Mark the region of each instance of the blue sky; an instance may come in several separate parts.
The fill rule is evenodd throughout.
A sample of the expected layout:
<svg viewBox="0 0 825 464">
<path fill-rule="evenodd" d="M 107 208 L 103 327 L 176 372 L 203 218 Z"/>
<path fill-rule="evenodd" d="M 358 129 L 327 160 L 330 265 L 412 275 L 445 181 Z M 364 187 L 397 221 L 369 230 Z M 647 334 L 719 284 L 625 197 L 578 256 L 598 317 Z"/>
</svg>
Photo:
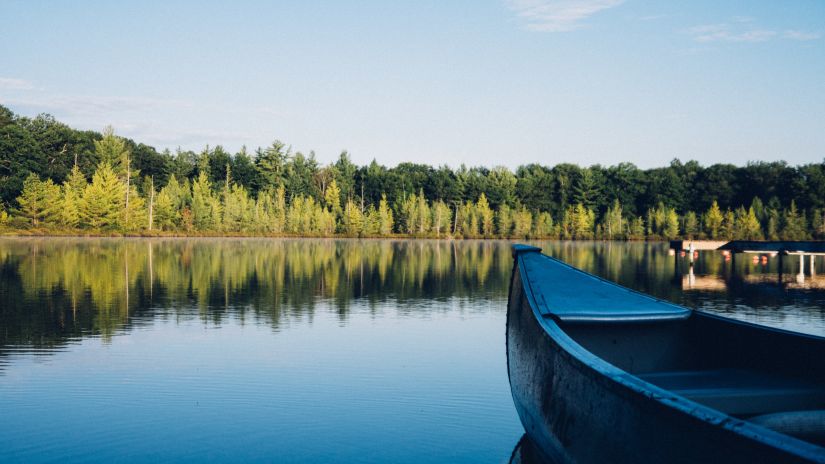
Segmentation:
<svg viewBox="0 0 825 464">
<path fill-rule="evenodd" d="M 705 163 L 784 159 L 793 164 L 822 161 L 825 156 L 825 1 L 657 2 L 631 0 L 547 0 L 258 2 L 254 1 L 76 2 L 1 0 L 0 5 L 0 103 L 29 117 L 45 111 L 75 127 L 100 130 L 111 123 L 118 133 L 161 148 L 198 149 L 218 143 L 235 152 L 243 144 L 253 148 L 280 138 L 302 152 L 315 151 L 319 161 L 330 162 L 345 148 L 361 165 L 375 158 L 388 166 L 403 161 L 514 167 L 526 163 L 615 164 L 625 160 L 643 167 L 666 165 L 673 157 Z"/>
</svg>

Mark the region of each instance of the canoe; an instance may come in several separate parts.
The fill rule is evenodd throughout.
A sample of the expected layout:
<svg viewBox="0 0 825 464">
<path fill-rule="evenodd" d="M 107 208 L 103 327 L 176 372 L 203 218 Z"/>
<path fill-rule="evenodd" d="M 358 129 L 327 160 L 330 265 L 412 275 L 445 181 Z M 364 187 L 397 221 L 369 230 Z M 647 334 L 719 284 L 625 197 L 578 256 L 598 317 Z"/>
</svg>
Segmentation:
<svg viewBox="0 0 825 464">
<path fill-rule="evenodd" d="M 541 249 L 518 244 L 513 247 L 514 264 L 508 301 L 506 340 L 508 374 L 514 403 L 527 435 L 546 458 L 555 462 L 642 462 L 705 463 L 718 462 L 767 463 L 825 463 L 825 339 L 733 320 L 675 305 L 606 281 L 540 253 Z"/>
</svg>

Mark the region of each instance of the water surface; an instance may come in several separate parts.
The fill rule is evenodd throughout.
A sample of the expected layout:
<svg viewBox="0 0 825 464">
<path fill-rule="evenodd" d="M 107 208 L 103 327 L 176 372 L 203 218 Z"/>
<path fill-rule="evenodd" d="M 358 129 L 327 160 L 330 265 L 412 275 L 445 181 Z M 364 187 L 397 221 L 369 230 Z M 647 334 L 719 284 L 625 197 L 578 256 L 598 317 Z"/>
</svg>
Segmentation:
<svg viewBox="0 0 825 464">
<path fill-rule="evenodd" d="M 507 462 L 523 431 L 513 407 L 506 375 L 504 332 L 507 290 L 512 264 L 508 241 L 455 241 L 208 239 L 102 239 L 0 238 L 0 462 L 184 461 L 315 462 Z M 688 260 L 670 255 L 664 244 L 543 242 L 545 251 L 574 265 L 636 289 L 686 305 L 759 323 L 825 335 L 825 294 L 807 266 L 800 279 L 798 261 L 785 259 L 780 277 L 778 259 L 725 258 L 717 253 L 702 254 L 691 271 Z M 814 274 L 825 272 L 817 262 Z"/>
</svg>

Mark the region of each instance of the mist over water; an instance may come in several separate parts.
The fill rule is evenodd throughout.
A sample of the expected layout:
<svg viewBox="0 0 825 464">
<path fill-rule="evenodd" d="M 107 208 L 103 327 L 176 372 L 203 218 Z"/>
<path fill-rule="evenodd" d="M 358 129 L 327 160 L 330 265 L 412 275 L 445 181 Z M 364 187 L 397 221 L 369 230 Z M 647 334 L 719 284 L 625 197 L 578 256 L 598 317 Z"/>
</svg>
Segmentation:
<svg viewBox="0 0 825 464">
<path fill-rule="evenodd" d="M 147 239 L 9 238 L 0 241 L 0 462 L 172 461 L 387 462 L 507 462 L 523 432 L 512 404 L 507 380 L 504 340 L 506 301 L 512 264 L 508 241 L 473 241 L 281 239 Z M 626 286 L 688 306 L 754 322 L 825 336 L 825 297 L 818 274 L 825 275 L 822 262 L 816 263 L 813 276 L 807 264 L 800 280 L 798 258 L 785 258 L 780 278 L 777 258 L 763 260 L 740 255 L 730 262 L 717 253 L 702 253 L 691 271 L 687 259 L 669 255 L 666 244 L 607 242 L 535 242 L 548 254 Z"/>
</svg>

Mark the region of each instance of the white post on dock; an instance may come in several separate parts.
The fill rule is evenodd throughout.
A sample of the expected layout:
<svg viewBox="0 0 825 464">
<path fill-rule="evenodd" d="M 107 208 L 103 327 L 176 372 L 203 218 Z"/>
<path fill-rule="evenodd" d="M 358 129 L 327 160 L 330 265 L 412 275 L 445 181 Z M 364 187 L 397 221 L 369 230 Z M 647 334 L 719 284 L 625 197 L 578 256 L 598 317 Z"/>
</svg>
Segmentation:
<svg viewBox="0 0 825 464">
<path fill-rule="evenodd" d="M 815 276 L 816 273 L 815 268 L 815 256 L 817 255 L 811 254 L 810 257 L 810 274 L 812 277 Z"/>
<path fill-rule="evenodd" d="M 694 245 L 692 241 L 691 241 L 689 245 L 689 262 L 692 263 L 694 262 Z"/>
<path fill-rule="evenodd" d="M 799 274 L 797 275 L 797 279 L 796 279 L 799 284 L 804 283 L 804 267 L 805 255 L 801 253 L 800 254 L 800 261 Z"/>
</svg>

